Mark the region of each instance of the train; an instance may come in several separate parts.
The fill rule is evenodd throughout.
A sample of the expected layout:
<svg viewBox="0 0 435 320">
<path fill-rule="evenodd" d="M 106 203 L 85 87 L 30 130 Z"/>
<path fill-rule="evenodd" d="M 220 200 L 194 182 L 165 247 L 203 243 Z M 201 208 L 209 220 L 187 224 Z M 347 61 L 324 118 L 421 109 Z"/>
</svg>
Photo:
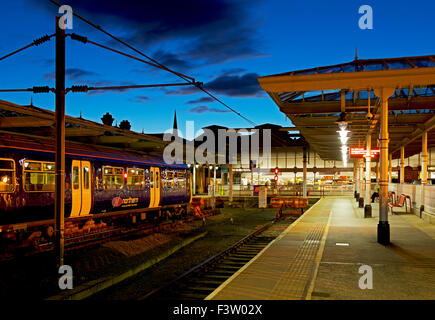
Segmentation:
<svg viewBox="0 0 435 320">
<path fill-rule="evenodd" d="M 134 221 L 169 214 L 179 214 L 187 211 L 192 198 L 191 177 L 188 166 L 183 164 L 168 164 L 160 157 L 126 151 L 120 149 L 97 145 L 91 145 L 67 140 L 65 151 L 65 219 L 67 225 L 76 230 L 84 225 L 84 221 L 100 221 L 106 225 L 109 217 L 113 219 L 127 216 Z M 18 240 L 16 238 L 47 240 L 53 236 L 55 189 L 55 140 L 48 137 L 40 137 L 16 133 L 0 132 L 0 239 Z"/>
</svg>

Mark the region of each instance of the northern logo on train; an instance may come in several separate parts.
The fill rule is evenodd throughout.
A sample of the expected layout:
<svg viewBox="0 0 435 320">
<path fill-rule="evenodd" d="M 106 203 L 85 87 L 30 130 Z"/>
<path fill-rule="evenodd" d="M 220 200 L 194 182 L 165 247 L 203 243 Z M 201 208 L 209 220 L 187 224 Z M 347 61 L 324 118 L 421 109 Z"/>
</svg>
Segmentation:
<svg viewBox="0 0 435 320">
<path fill-rule="evenodd" d="M 118 197 L 113 198 L 112 201 L 112 206 L 114 207 L 118 207 L 123 203 L 123 199 L 122 198 L 118 196 Z"/>
</svg>

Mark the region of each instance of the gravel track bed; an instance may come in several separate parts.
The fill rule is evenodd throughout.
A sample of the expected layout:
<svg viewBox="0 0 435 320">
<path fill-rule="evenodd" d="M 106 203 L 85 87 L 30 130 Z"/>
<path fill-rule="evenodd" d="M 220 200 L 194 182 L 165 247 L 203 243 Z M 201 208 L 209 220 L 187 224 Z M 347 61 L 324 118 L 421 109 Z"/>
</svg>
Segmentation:
<svg viewBox="0 0 435 320">
<path fill-rule="evenodd" d="M 264 209 L 257 209 L 225 208 L 221 210 L 221 214 L 208 218 L 206 225 L 202 228 L 209 233 L 203 238 L 175 253 L 163 261 L 143 272 L 121 283 L 95 295 L 89 298 L 93 300 L 134 300 L 143 296 L 147 293 L 184 273 L 205 260 L 227 248 L 253 231 L 256 227 L 261 226 L 269 222 L 275 218 L 276 209 L 272 208 Z"/>
<path fill-rule="evenodd" d="M 115 276 L 148 261 L 151 257 L 155 257 L 178 245 L 186 239 L 207 231 L 207 235 L 173 254 L 164 260 L 139 274 L 89 298 L 96 300 L 133 300 L 143 296 L 148 292 L 177 277 L 205 260 L 227 248 L 250 233 L 257 227 L 261 226 L 274 219 L 276 212 L 275 208 L 260 209 L 256 208 L 222 208 L 220 214 L 208 217 L 205 224 L 200 220 L 187 223 L 177 222 L 173 229 L 145 236 L 138 236 L 128 239 L 113 241 L 67 252 L 65 256 L 65 263 L 73 267 L 74 287 L 99 278 Z M 0 263 L 1 274 L 0 279 L 0 300 L 41 300 L 59 293 L 58 282 L 60 275 L 55 267 L 54 259 L 47 253 L 39 256 L 18 258 L 13 261 Z M 310 204 L 314 203 L 315 199 L 310 199 Z"/>
</svg>

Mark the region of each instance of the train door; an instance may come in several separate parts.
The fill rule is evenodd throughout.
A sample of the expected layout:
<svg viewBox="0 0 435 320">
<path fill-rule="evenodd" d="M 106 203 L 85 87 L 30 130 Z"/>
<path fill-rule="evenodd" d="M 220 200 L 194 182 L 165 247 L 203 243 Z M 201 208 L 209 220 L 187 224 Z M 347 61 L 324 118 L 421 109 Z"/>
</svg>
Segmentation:
<svg viewBox="0 0 435 320">
<path fill-rule="evenodd" d="M 70 217 L 84 216 L 89 214 L 91 207 L 92 198 L 91 193 L 91 169 L 90 162 L 88 161 L 73 160 L 72 163 L 71 187 L 72 189 L 72 205 Z"/>
<path fill-rule="evenodd" d="M 160 173 L 159 168 L 151 167 L 150 170 L 150 203 L 149 207 L 151 208 L 158 207 L 160 202 L 160 190 L 161 186 L 160 179 Z"/>
</svg>

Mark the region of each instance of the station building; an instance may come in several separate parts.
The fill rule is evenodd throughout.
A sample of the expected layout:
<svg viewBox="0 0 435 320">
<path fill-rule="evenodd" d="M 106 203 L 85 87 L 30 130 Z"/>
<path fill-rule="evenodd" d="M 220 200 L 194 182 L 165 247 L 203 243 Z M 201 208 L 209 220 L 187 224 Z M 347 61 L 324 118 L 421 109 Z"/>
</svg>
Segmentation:
<svg viewBox="0 0 435 320">
<path fill-rule="evenodd" d="M 285 195 L 301 194 L 304 180 L 304 157 L 306 169 L 306 191 L 313 196 L 329 194 L 351 194 L 355 187 L 355 169 L 352 162 L 345 165 L 341 159 L 323 155 L 319 153 L 315 143 L 309 143 L 301 132 L 307 130 L 296 126 L 284 127 L 273 124 L 264 124 L 253 128 L 232 128 L 216 125 L 203 127 L 217 133 L 219 129 L 238 131 L 242 130 L 247 131 L 270 129 L 272 134 L 271 145 L 271 156 L 267 159 L 251 159 L 250 164 L 243 164 L 240 157 L 240 143 L 238 147 L 238 161 L 231 166 L 227 164 L 191 164 L 191 171 L 194 175 L 193 195 L 207 195 L 213 190 L 215 195 L 228 196 L 230 185 L 230 170 L 232 172 L 233 195 L 253 196 L 254 186 L 267 185 L 270 191 Z M 138 133 L 84 119 L 67 116 L 66 140 L 113 147 L 140 153 L 147 153 L 161 156 L 169 142 L 163 140 L 163 134 L 145 133 Z M 0 101 L 0 111 L 3 115 L 0 119 L 1 130 L 40 136 L 54 136 L 54 113 L 31 104 L 22 106 L 5 101 Z M 417 185 L 421 183 L 422 159 L 421 152 L 407 151 L 404 161 L 404 180 L 406 184 Z M 435 177 L 435 149 L 430 139 L 427 154 L 427 181 L 430 185 Z M 392 184 L 400 182 L 400 158 L 395 157 L 391 163 Z M 371 182 L 379 181 L 379 161 L 371 162 Z M 275 168 L 279 170 L 277 182 L 274 181 Z M 177 129 L 176 115 L 174 115 L 173 128 Z M 414 114 L 418 117 L 431 114 L 424 113 Z M 262 153 L 262 139 L 260 139 L 260 156 Z M 195 142 L 195 147 L 199 146 L 201 142 Z M 362 146 L 361 139 L 356 145 Z M 314 138 L 310 135 L 309 142 Z M 216 141 L 216 155 L 218 150 Z M 333 116 L 338 118 L 338 113 Z"/>
</svg>

